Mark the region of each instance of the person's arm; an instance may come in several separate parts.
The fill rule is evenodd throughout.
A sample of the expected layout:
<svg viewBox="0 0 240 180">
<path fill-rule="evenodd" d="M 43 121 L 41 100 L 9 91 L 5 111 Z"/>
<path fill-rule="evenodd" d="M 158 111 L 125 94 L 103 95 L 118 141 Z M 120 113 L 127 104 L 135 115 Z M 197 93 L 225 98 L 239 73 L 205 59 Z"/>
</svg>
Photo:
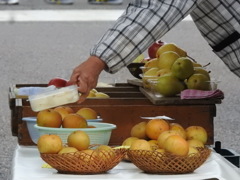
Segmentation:
<svg viewBox="0 0 240 180">
<path fill-rule="evenodd" d="M 91 57 L 85 62 L 74 69 L 70 81 L 79 85 L 79 90 L 83 95 L 80 100 L 83 101 L 86 97 L 90 90 L 96 86 L 99 75 L 103 69 L 111 73 L 115 73 L 133 61 L 136 57 L 147 49 L 155 41 L 160 38 L 179 22 L 187 16 L 196 6 L 196 4 L 201 2 L 203 0 L 135 0 L 134 3 L 130 3 L 125 11 L 118 19 L 111 29 L 110 28 L 96 44 L 91 51 Z"/>
<path fill-rule="evenodd" d="M 130 3 L 125 12 L 121 15 L 113 26 L 105 34 L 94 47 L 91 51 L 91 55 L 97 56 L 104 61 L 107 65 L 107 71 L 111 73 L 115 73 L 133 61 L 138 55 L 142 53 L 154 42 L 159 39 L 178 23 L 188 15 L 202 0 L 135 0 L 134 3 Z"/>
</svg>

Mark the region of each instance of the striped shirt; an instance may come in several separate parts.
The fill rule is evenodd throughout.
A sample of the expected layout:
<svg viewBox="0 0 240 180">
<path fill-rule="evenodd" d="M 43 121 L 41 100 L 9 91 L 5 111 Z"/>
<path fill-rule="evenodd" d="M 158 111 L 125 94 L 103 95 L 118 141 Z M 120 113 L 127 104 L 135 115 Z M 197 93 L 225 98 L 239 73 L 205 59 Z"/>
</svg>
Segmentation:
<svg viewBox="0 0 240 180">
<path fill-rule="evenodd" d="M 91 55 L 97 56 L 104 61 L 108 67 L 107 71 L 114 73 L 131 63 L 138 55 L 142 53 L 154 42 L 162 37 L 178 23 L 190 14 L 194 22 L 201 33 L 213 50 L 229 68 L 234 73 L 240 77 L 240 0 L 134 0 L 126 9 L 113 26 L 103 36 L 95 45 L 91 51 Z"/>
</svg>

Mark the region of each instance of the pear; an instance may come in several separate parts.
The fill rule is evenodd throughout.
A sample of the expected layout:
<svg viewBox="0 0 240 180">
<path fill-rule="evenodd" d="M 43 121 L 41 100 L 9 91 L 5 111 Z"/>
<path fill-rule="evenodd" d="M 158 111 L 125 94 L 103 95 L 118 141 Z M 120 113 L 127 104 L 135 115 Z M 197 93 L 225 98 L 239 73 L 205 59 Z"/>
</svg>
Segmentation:
<svg viewBox="0 0 240 180">
<path fill-rule="evenodd" d="M 151 68 L 145 72 L 144 75 L 145 76 L 157 76 L 157 72 L 160 70 L 157 68 Z"/>
<path fill-rule="evenodd" d="M 167 75 L 160 76 L 157 81 L 155 88 L 155 90 L 163 96 L 169 97 L 174 96 L 175 96 L 181 92 L 184 88 L 184 86 L 183 84 L 179 79 L 174 76 L 170 74 L 165 74 Z"/>
<path fill-rule="evenodd" d="M 171 73 L 171 70 L 169 69 L 161 69 L 157 71 L 156 75 L 160 77 L 160 76 Z"/>
<path fill-rule="evenodd" d="M 210 84 L 209 79 L 206 75 L 198 73 L 197 74 L 193 74 L 192 77 L 191 75 L 187 81 L 187 88 L 190 89 L 205 90 L 210 90 Z"/>
<path fill-rule="evenodd" d="M 153 59 L 152 59 L 146 62 L 144 66 L 145 67 L 147 68 L 158 67 L 158 60 L 159 59 L 155 58 Z"/>
<path fill-rule="evenodd" d="M 177 59 L 172 66 L 171 70 L 173 75 L 177 77 L 178 79 L 183 80 L 184 80 L 190 77 L 194 72 L 194 68 L 191 60 L 187 57 L 181 57 Z"/>
<path fill-rule="evenodd" d="M 196 62 L 192 62 L 194 67 L 202 67 L 202 65 Z"/>
<path fill-rule="evenodd" d="M 187 56 L 187 52 L 182 49 L 175 44 L 173 43 L 169 43 L 162 45 L 157 51 L 156 56 L 157 58 L 161 56 L 161 54 L 162 54 L 167 51 L 173 51 L 177 53 L 180 57 L 185 57 Z"/>
<path fill-rule="evenodd" d="M 107 94 L 102 92 L 97 92 L 96 94 L 95 92 L 95 97 L 98 98 L 109 98 L 111 97 Z"/>
<path fill-rule="evenodd" d="M 158 57 L 158 67 L 161 69 L 171 69 L 172 66 L 175 61 L 180 57 L 176 52 L 172 51 L 169 51 L 162 53 L 160 57 Z"/>
<path fill-rule="evenodd" d="M 144 55 L 142 54 L 141 53 L 138 57 L 133 60 L 133 63 L 141 63 L 144 59 Z"/>
<path fill-rule="evenodd" d="M 147 139 L 147 136 L 145 132 L 146 127 L 147 123 L 146 121 L 141 121 L 143 122 L 140 122 L 136 124 L 131 128 L 131 133 L 130 131 L 131 137 L 136 137 L 140 139 Z"/>
<path fill-rule="evenodd" d="M 143 75 L 142 80 L 144 88 L 150 89 L 148 88 L 150 88 L 150 84 L 149 80 L 153 80 L 158 78 L 157 73 L 159 69 L 157 68 L 150 68 L 150 69 L 146 71 Z"/>
<path fill-rule="evenodd" d="M 196 73 L 203 74 L 207 76 L 210 82 L 210 76 L 208 71 L 203 68 L 199 67 L 194 67 L 194 73 Z"/>
</svg>

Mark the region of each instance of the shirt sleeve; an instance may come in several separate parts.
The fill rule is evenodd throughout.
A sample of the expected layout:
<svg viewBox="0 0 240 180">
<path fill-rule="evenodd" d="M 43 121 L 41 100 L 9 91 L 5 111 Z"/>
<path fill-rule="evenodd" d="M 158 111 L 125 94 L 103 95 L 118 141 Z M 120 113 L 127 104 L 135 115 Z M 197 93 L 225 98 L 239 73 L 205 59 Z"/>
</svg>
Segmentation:
<svg viewBox="0 0 240 180">
<path fill-rule="evenodd" d="M 122 15 L 118 18 L 113 27 L 108 30 L 103 36 L 95 45 L 91 50 L 90 54 L 98 57 L 104 61 L 107 65 L 107 72 L 114 73 L 120 70 L 121 68 L 126 66 L 134 60 L 137 56 L 143 52 L 155 41 L 160 38 L 179 22 L 187 16 L 196 6 L 202 0 L 136 0 L 132 3 L 130 3 Z"/>
</svg>

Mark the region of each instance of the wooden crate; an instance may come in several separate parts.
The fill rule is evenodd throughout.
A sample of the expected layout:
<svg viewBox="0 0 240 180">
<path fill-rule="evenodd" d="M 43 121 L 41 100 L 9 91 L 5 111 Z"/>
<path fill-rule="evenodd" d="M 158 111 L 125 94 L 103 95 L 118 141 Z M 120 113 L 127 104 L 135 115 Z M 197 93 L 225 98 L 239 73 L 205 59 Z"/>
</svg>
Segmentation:
<svg viewBox="0 0 240 180">
<path fill-rule="evenodd" d="M 144 93 L 140 91 L 138 86 L 131 85 L 127 83 L 114 84 L 114 87 L 97 88 L 98 91 L 104 92 L 111 96 L 107 99 L 88 99 L 81 104 L 73 103 L 68 105 L 76 111 L 83 107 L 90 107 L 97 111 L 103 120 L 103 122 L 112 123 L 117 125 L 117 129 L 113 130 L 109 145 L 120 145 L 123 141 L 125 139 L 130 136 L 130 130 L 135 124 L 144 120 L 139 117 L 144 116 L 150 116 L 165 115 L 174 118 L 175 120 L 170 122 L 175 122 L 179 123 L 185 128 L 191 125 L 198 125 L 202 126 L 207 130 L 209 137 L 207 144 L 214 144 L 214 118 L 216 115 L 216 105 L 221 103 L 221 99 L 197 100 L 182 100 L 178 97 L 172 98 L 163 98 L 162 102 L 159 99 L 157 105 L 152 103 L 144 94 Z M 22 119 L 24 117 L 32 117 L 37 115 L 37 113 L 32 111 L 29 103 L 26 97 L 16 97 L 13 91 L 14 87 L 46 86 L 46 84 L 19 84 L 9 88 L 9 105 L 11 112 L 11 119 L 12 135 L 18 137 L 18 143 L 21 145 L 34 145 L 29 135 L 26 124 Z"/>
</svg>

